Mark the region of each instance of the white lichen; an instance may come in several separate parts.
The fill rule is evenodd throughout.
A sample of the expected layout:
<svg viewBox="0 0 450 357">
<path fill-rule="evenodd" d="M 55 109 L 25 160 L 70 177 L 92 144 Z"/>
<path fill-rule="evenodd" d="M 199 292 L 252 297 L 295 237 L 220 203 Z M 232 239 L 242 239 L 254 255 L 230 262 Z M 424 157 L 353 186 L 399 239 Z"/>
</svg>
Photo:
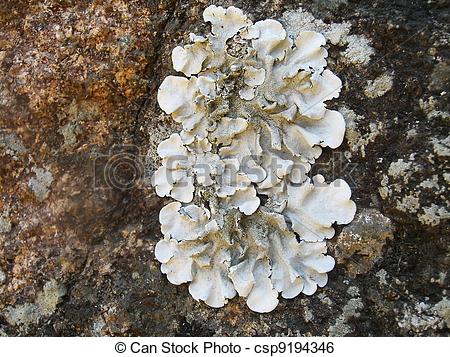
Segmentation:
<svg viewBox="0 0 450 357">
<path fill-rule="evenodd" d="M 445 138 L 441 140 L 434 138 L 431 141 L 433 145 L 433 149 L 436 155 L 440 156 L 441 157 L 449 157 L 450 155 L 450 135 Z"/>
<path fill-rule="evenodd" d="M 417 335 L 421 335 L 428 330 L 435 330 L 448 328 L 450 321 L 450 301 L 444 296 L 441 301 L 433 305 L 425 302 L 418 302 L 413 306 L 405 304 L 401 315 L 398 319 L 397 325 L 403 330 L 408 331 L 412 331 Z"/>
<path fill-rule="evenodd" d="M 0 148 L 7 154 L 14 158 L 17 158 L 17 156 L 26 152 L 27 151 L 22 141 L 18 135 L 14 133 L 8 133 L 0 131 Z"/>
<path fill-rule="evenodd" d="M 416 153 L 411 153 L 407 159 L 399 159 L 390 163 L 386 174 L 382 174 L 381 184 L 378 190 L 381 198 L 384 200 L 390 199 L 397 210 L 410 214 L 416 218 L 422 225 L 435 226 L 446 223 L 450 217 L 448 209 L 449 205 L 447 191 L 447 185 L 441 183 L 448 182 L 448 175 L 444 172 L 445 168 L 439 164 L 435 163 L 435 170 L 431 171 L 425 171 L 420 163 L 415 159 Z M 430 141 L 434 144 L 433 148 L 436 155 L 430 154 L 435 158 L 441 156 L 445 157 L 445 139 L 441 140 L 435 138 Z M 419 184 L 410 185 L 416 182 Z M 433 196 L 433 200 L 429 199 Z"/>
<path fill-rule="evenodd" d="M 342 107 L 338 109 L 342 114 L 346 123 L 346 128 L 345 137 L 349 146 L 350 150 L 345 152 L 345 157 L 349 159 L 355 154 L 360 154 L 364 159 L 366 156 L 366 148 L 370 143 L 374 142 L 384 129 L 384 125 L 381 121 L 377 123 L 369 123 L 368 128 L 369 132 L 362 134 L 360 129 L 366 127 L 361 124 L 364 120 L 363 116 L 359 115 L 352 110 L 346 107 Z"/>
<path fill-rule="evenodd" d="M 412 162 L 408 162 L 403 159 L 400 159 L 396 161 L 391 163 L 389 168 L 388 171 L 388 175 L 394 177 L 394 178 L 402 176 L 405 183 L 407 183 L 412 173 L 410 170 L 413 165 Z"/>
<path fill-rule="evenodd" d="M 331 44 L 341 47 L 346 47 L 341 56 L 341 61 L 347 65 L 367 65 L 375 51 L 371 46 L 369 40 L 362 35 L 353 34 L 349 35 L 351 27 L 350 23 L 346 22 L 340 23 L 332 23 L 328 24 L 319 19 L 315 19 L 313 15 L 300 7 L 299 9 L 285 12 L 283 15 L 283 22 L 286 28 L 293 36 L 297 36 L 300 32 L 308 30 L 321 33 Z"/>
<path fill-rule="evenodd" d="M 41 168 L 33 167 L 32 170 L 35 173 L 36 177 L 32 177 L 28 182 L 29 186 L 34 193 L 38 201 L 44 201 L 48 197 L 49 193 L 49 189 L 53 181 L 53 176 L 51 172 L 45 169 Z"/>
<path fill-rule="evenodd" d="M 356 35 L 351 35 L 347 37 L 348 45 L 347 49 L 344 51 L 343 58 L 344 62 L 347 63 L 357 65 L 367 65 L 369 62 L 371 57 L 374 53 L 374 49 L 370 46 L 370 42 L 367 38 Z"/>
<path fill-rule="evenodd" d="M 322 33 L 329 42 L 334 45 L 346 45 L 348 42 L 347 38 L 350 31 L 351 24 L 347 22 L 341 23 L 334 23 L 328 24 L 319 19 L 315 19 L 312 14 L 302 8 L 298 8 L 300 9 L 288 11 L 283 14 L 283 24 L 292 36 L 298 36 L 299 33 L 307 30 Z"/>
<path fill-rule="evenodd" d="M 190 283 L 189 291 L 195 299 L 204 301 L 211 307 L 221 307 L 237 294 L 246 298 L 248 307 L 257 312 L 270 312 L 277 306 L 279 292 L 285 298 L 292 298 L 301 293 L 310 295 L 327 283 L 327 273 L 334 268 L 334 259 L 327 255 L 326 239 L 334 236 L 333 223 L 346 224 L 352 220 L 356 209 L 349 186 L 341 179 L 328 184 L 320 174 L 310 180 L 306 175 L 324 147 L 337 148 L 342 142 L 345 131 L 345 122 L 341 113 L 327 108 L 326 101 L 338 97 L 342 85 L 341 80 L 326 68 L 326 37 L 314 31 L 301 31 L 292 39 L 279 21 L 270 19 L 252 23 L 239 8 L 210 6 L 203 13 L 204 20 L 212 25 L 211 34 L 204 36 L 190 35 L 191 44 L 177 47 L 172 52 L 173 68 L 186 76 L 167 76 L 158 90 L 158 102 L 162 110 L 182 126 L 182 131 L 161 142 L 157 151 L 163 163 L 153 176 L 152 181 L 158 195 L 170 197 L 178 201 L 167 204 L 160 212 L 161 229 L 164 237 L 155 247 L 156 258 L 162 263 L 161 270 L 172 284 Z"/>
<path fill-rule="evenodd" d="M 375 98 L 383 96 L 387 92 L 392 88 L 393 84 L 393 77 L 390 73 L 385 73 L 373 80 L 367 80 L 367 85 L 364 91 L 365 95 L 369 98 Z"/>
<path fill-rule="evenodd" d="M 445 207 L 441 207 L 436 205 L 437 204 L 432 203 L 431 206 L 427 207 L 423 207 L 424 214 L 419 214 L 418 218 L 420 222 L 427 225 L 434 226 L 440 224 L 441 220 L 446 220 L 450 219 L 450 214 Z"/>
<path fill-rule="evenodd" d="M 356 287 L 349 287 L 347 293 L 352 297 L 343 308 L 342 314 L 336 319 L 335 323 L 328 328 L 329 336 L 345 336 L 353 331 L 352 327 L 348 323 L 350 319 L 360 317 L 360 311 L 364 306 L 361 299 L 359 295 L 359 289 Z"/>
</svg>

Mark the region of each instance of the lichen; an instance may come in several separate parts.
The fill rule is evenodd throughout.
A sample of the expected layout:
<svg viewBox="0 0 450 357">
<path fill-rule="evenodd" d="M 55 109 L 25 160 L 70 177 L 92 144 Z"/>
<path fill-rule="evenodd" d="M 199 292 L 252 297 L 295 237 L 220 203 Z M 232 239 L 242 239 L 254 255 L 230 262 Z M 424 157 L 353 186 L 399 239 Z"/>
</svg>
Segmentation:
<svg viewBox="0 0 450 357">
<path fill-rule="evenodd" d="M 160 213 L 161 228 L 164 238 L 155 247 L 156 258 L 162 263 L 161 270 L 174 285 L 190 282 L 189 291 L 195 299 L 204 301 L 211 307 L 221 307 L 237 294 L 245 298 L 250 309 L 259 312 L 270 312 L 277 306 L 279 293 L 285 298 L 293 298 L 301 293 L 310 295 L 328 282 L 327 273 L 333 269 L 335 262 L 327 253 L 326 239 L 334 237 L 333 223 L 348 224 L 353 218 L 356 210 L 348 184 L 339 178 L 328 185 L 320 174 L 311 179 L 306 176 L 324 147 L 337 148 L 342 142 L 345 131 L 345 122 L 341 113 L 327 108 L 326 101 L 338 97 L 342 81 L 326 67 L 326 37 L 314 31 L 301 31 L 292 39 L 279 21 L 271 19 L 259 21 L 253 24 L 241 10 L 235 7 L 224 8 L 211 5 L 203 12 L 204 20 L 212 25 L 211 34 L 204 36 L 190 35 L 191 45 L 177 46 L 172 53 L 173 68 L 186 76 L 166 76 L 158 90 L 158 102 L 162 110 L 182 126 L 182 130 L 160 143 L 157 151 L 163 163 L 151 178 L 157 194 L 178 200 L 165 206 Z"/>
<path fill-rule="evenodd" d="M 397 210 L 409 214 L 413 214 L 417 221 L 424 225 L 432 226 L 436 226 L 445 222 L 450 218 L 448 207 L 448 175 L 444 172 L 446 163 L 445 159 L 448 152 L 448 138 L 442 139 L 432 138 L 430 144 L 432 153 L 428 156 L 434 166 L 432 170 L 424 171 L 423 166 L 418 160 L 415 160 L 415 153 L 409 155 L 408 159 L 399 159 L 390 163 L 386 174 L 382 174 L 381 185 L 378 189 L 380 195 L 383 200 L 391 200 Z M 418 182 L 418 184 L 410 184 Z"/>
<path fill-rule="evenodd" d="M 355 154 L 360 155 L 364 158 L 366 157 L 366 147 L 371 143 L 375 141 L 378 136 L 384 131 L 384 125 L 382 122 L 374 123 L 370 123 L 368 128 L 369 132 L 362 135 L 360 128 L 364 126 L 360 125 L 364 118 L 362 115 L 359 115 L 352 110 L 346 107 L 342 107 L 338 109 L 342 114 L 346 123 L 346 128 L 345 137 L 349 146 L 350 150 L 345 152 L 345 157 L 349 159 Z"/>
<path fill-rule="evenodd" d="M 437 155 L 442 157 L 446 157 L 450 156 L 450 135 L 444 139 L 440 140 L 436 138 L 433 138 L 432 141 L 434 151 Z"/>
<path fill-rule="evenodd" d="M 0 285 L 4 283 L 6 280 L 6 275 L 3 271 L 3 270 L 0 269 Z"/>
<path fill-rule="evenodd" d="M 348 300 L 347 304 L 343 308 L 342 314 L 336 319 L 335 323 L 328 328 L 329 336 L 344 336 L 354 331 L 353 329 L 348 323 L 350 319 L 359 317 L 360 315 L 359 311 L 364 307 L 362 300 L 359 295 L 359 289 L 356 287 L 349 287 L 347 292 L 352 298 Z"/>
<path fill-rule="evenodd" d="M 43 318 L 51 315 L 55 312 L 57 305 L 61 300 L 61 299 L 66 293 L 66 288 L 55 280 L 52 279 L 45 284 L 42 291 L 37 294 L 36 302 L 30 303 L 28 302 L 21 305 L 7 307 L 2 313 L 8 323 L 12 325 L 23 325 L 26 327 L 31 324 L 36 324 Z"/>
<path fill-rule="evenodd" d="M 393 84 L 393 77 L 390 73 L 385 73 L 378 77 L 373 80 L 369 80 L 366 87 L 364 91 L 365 95 L 369 98 L 375 98 L 383 96 L 387 92 L 392 88 Z"/>
<path fill-rule="evenodd" d="M 351 35 L 347 37 L 348 45 L 347 49 L 344 51 L 343 58 L 343 62 L 358 65 L 367 65 L 369 62 L 371 57 L 374 53 L 373 49 L 370 45 L 370 41 L 363 37 L 356 35 Z"/>
<path fill-rule="evenodd" d="M 412 162 L 408 162 L 403 160 L 404 159 L 399 159 L 398 161 L 394 162 L 391 163 L 388 172 L 389 175 L 393 177 L 397 177 L 402 176 L 405 182 L 406 183 L 407 183 L 410 176 L 411 176 L 411 172 L 408 172 L 409 170 L 412 166 Z"/>
<path fill-rule="evenodd" d="M 450 302 L 445 296 L 441 301 L 433 305 L 425 302 L 417 302 L 413 307 L 405 306 L 403 316 L 398 319 L 398 327 L 407 331 L 412 331 L 419 336 L 424 332 L 431 329 L 432 330 L 441 329 L 449 326 L 450 318 Z"/>
<path fill-rule="evenodd" d="M 0 132 L 0 146 L 5 152 L 5 153 L 10 155 L 15 158 L 19 155 L 24 153 L 27 151 L 23 143 L 19 137 L 14 133 L 10 133 Z"/>
<path fill-rule="evenodd" d="M 36 177 L 30 178 L 28 184 L 31 189 L 34 193 L 38 201 L 43 201 L 48 197 L 50 185 L 52 184 L 53 180 L 53 176 L 51 172 L 45 169 L 41 168 L 33 167 L 32 170 L 35 173 Z"/>
<path fill-rule="evenodd" d="M 10 233 L 12 226 L 9 216 L 9 207 L 8 207 L 0 213 L 0 234 Z"/>
<path fill-rule="evenodd" d="M 370 41 L 362 35 L 353 34 L 349 36 L 350 30 L 350 23 L 346 22 L 340 23 L 326 23 L 319 19 L 315 19 L 313 15 L 301 8 L 286 12 L 283 16 L 283 22 L 288 30 L 293 36 L 297 36 L 300 32 L 308 30 L 322 33 L 325 38 L 333 45 L 341 47 L 346 47 L 341 56 L 341 60 L 344 64 L 353 65 L 367 65 L 370 61 L 371 57 L 374 53 L 374 49 L 370 45 Z"/>
<path fill-rule="evenodd" d="M 450 113 L 440 110 L 437 109 L 438 104 L 438 100 L 433 96 L 431 96 L 427 99 L 419 99 L 419 105 L 429 120 L 433 120 L 440 117 L 448 119 L 450 117 Z"/>
<path fill-rule="evenodd" d="M 441 207 L 435 204 L 431 204 L 431 206 L 427 207 L 423 207 L 423 209 L 424 213 L 419 215 L 419 221 L 424 224 L 432 226 L 436 226 L 436 225 L 440 224 L 441 220 L 446 220 L 450 219 L 450 213 L 445 207 Z"/>
<path fill-rule="evenodd" d="M 312 14 L 302 8 L 298 8 L 300 9 L 288 11 L 283 14 L 283 21 L 282 21 L 286 28 L 292 36 L 296 36 L 301 32 L 307 30 L 322 33 L 329 42 L 334 45 L 344 45 L 348 43 L 347 37 L 350 31 L 350 25 L 348 22 L 340 23 L 334 23 L 328 24 L 319 19 L 315 19 Z"/>
<path fill-rule="evenodd" d="M 70 122 L 60 128 L 60 133 L 63 135 L 64 139 L 64 143 L 63 148 L 68 149 L 72 148 L 76 145 L 77 141 L 77 137 L 81 132 L 81 130 L 79 126 L 76 122 Z"/>
</svg>

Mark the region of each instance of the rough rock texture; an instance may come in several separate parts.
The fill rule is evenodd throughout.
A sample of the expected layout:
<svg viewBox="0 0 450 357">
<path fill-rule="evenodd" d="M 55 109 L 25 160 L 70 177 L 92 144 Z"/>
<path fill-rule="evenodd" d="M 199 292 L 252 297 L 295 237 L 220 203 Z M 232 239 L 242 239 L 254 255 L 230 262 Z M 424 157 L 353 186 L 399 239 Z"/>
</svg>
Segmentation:
<svg viewBox="0 0 450 357">
<path fill-rule="evenodd" d="M 295 29 L 301 25 L 329 29 L 328 25 L 346 23 L 343 37 L 330 37 L 328 66 L 344 81 L 340 97 L 329 108 L 342 109 L 349 128 L 339 154 L 326 150 L 312 171 L 328 178 L 341 177 L 351 184 L 360 217 L 372 217 L 372 223 L 357 219 L 333 241 L 336 257 L 343 257 L 329 278 L 329 284 L 314 296 L 282 301 L 272 314 L 255 314 L 244 307 L 245 301 L 236 298 L 219 311 L 193 301 L 185 286 L 172 286 L 160 272 L 160 265 L 154 258 L 154 245 L 161 239 L 157 212 L 168 201 L 156 197 L 144 174 L 159 166 L 155 146 L 177 129 L 156 105 L 156 90 L 164 77 L 171 73 L 170 53 L 173 47 L 186 42 L 189 32 L 206 32 L 200 16 L 210 1 L 15 1 L 3 0 L 0 16 L 0 334 L 13 335 L 448 335 L 449 309 L 448 297 L 449 243 L 448 165 L 449 147 L 449 9 L 445 1 L 306 1 L 301 4 L 291 1 L 216 1 L 215 5 L 237 5 L 256 20 L 274 17 Z M 306 21 L 300 6 L 322 23 Z M 357 235 L 368 243 L 360 248 L 350 240 Z"/>
<path fill-rule="evenodd" d="M 388 240 L 393 238 L 393 228 L 390 219 L 383 216 L 380 212 L 375 209 L 368 209 L 362 208 L 352 223 L 344 228 L 339 236 L 332 241 L 334 252 L 333 256 L 343 265 L 350 276 L 354 278 L 356 275 L 367 273 L 382 256 L 384 247 Z"/>
</svg>

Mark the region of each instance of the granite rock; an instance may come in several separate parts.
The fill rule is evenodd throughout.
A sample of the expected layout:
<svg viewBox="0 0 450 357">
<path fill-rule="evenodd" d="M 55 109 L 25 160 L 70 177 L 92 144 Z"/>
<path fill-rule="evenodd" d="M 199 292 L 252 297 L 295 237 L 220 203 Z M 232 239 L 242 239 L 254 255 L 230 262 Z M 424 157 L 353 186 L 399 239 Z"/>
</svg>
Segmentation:
<svg viewBox="0 0 450 357">
<path fill-rule="evenodd" d="M 190 32 L 206 33 L 201 14 L 210 1 L 86 1 L 4 1 L 0 9 L 0 205 L 0 335 L 58 336 L 141 335 L 197 336 L 340 335 L 365 336 L 448 335 L 448 284 L 449 256 L 448 167 L 449 139 L 448 60 L 449 56 L 448 5 L 443 1 L 379 0 L 368 2 L 310 0 L 299 3 L 289 0 L 262 3 L 254 0 L 218 1 L 213 4 L 238 6 L 254 20 L 277 18 L 295 30 L 306 26 L 329 31 L 328 67 L 344 81 L 340 97 L 329 104 L 330 109 L 347 108 L 347 124 L 352 131 L 338 150 L 326 150 L 312 171 L 331 179 L 341 177 L 350 183 L 360 218 L 337 233 L 332 242 L 339 265 L 329 275 L 329 284 L 314 296 L 282 301 L 271 314 L 256 314 L 246 309 L 243 299 L 235 299 L 218 311 L 192 300 L 185 285 L 173 286 L 165 279 L 154 256 L 154 246 L 161 238 L 157 212 L 169 201 L 157 197 L 147 178 L 159 165 L 155 146 L 179 128 L 157 107 L 156 92 L 163 78 L 173 73 L 170 56 L 173 47 L 186 42 Z"/>
</svg>

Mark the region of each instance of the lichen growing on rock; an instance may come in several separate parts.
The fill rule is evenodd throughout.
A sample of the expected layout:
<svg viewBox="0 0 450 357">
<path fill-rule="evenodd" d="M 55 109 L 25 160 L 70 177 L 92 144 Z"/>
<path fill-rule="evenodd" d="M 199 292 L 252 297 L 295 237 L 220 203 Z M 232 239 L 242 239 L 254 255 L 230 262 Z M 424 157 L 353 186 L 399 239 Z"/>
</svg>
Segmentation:
<svg viewBox="0 0 450 357">
<path fill-rule="evenodd" d="M 336 148 L 342 143 L 345 130 L 345 122 L 340 112 L 327 109 L 326 101 L 338 97 L 342 81 L 326 67 L 325 36 L 313 31 L 302 31 L 292 40 L 278 21 L 270 19 L 252 23 L 240 9 L 209 6 L 203 13 L 204 20 L 212 25 L 211 33 L 205 37 L 190 34 L 191 44 L 173 49 L 172 58 L 174 69 L 183 73 L 186 77 L 172 75 L 165 78 L 158 91 L 158 102 L 161 108 L 182 126 L 182 131 L 161 142 L 157 150 L 163 164 L 153 175 L 153 184 L 159 197 L 169 196 L 178 201 L 169 204 L 160 211 L 160 221 L 164 238 L 155 248 L 155 256 L 162 264 L 161 270 L 174 285 L 190 282 L 189 291 L 196 300 L 201 300 L 213 307 L 221 307 L 237 294 L 247 299 L 247 305 L 256 312 L 270 312 L 277 306 L 279 292 L 285 298 L 293 298 L 302 292 L 308 296 L 327 283 L 327 273 L 334 268 L 334 259 L 327 255 L 326 239 L 334 237 L 333 223 L 346 224 L 353 219 L 356 209 L 348 183 L 338 179 L 327 185 L 320 174 L 311 180 L 306 175 L 325 147 Z"/>
</svg>

